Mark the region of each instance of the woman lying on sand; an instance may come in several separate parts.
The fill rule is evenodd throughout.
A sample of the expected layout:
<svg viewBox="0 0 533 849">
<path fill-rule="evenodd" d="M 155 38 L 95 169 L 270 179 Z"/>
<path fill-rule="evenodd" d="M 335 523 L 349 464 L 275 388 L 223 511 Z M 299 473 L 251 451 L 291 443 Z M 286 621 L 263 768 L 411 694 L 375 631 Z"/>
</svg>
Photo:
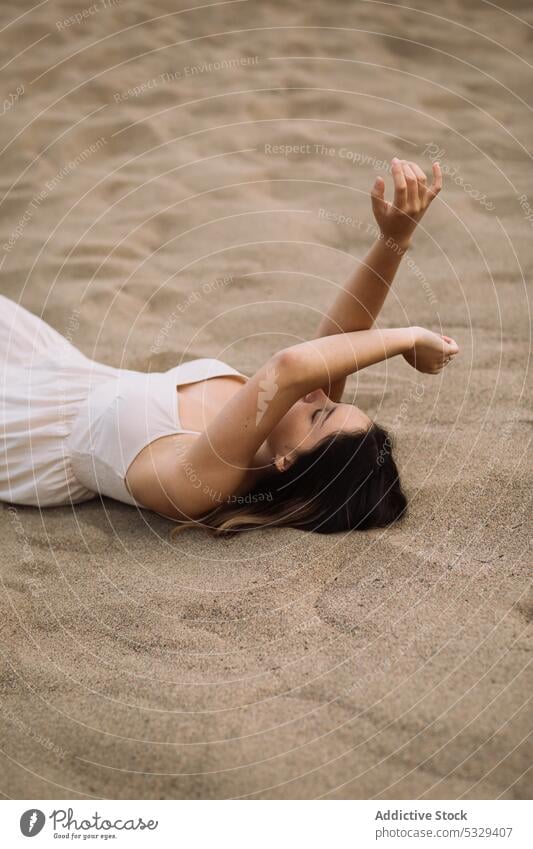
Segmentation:
<svg viewBox="0 0 533 849">
<path fill-rule="evenodd" d="M 394 202 L 385 201 L 385 182 L 378 176 L 372 190 L 372 208 L 381 234 L 320 323 L 315 339 L 277 351 L 250 379 L 217 359 L 201 359 L 177 366 L 164 373 L 144 373 L 119 369 L 92 361 L 43 321 L 0 295 L 0 353 L 2 360 L 1 421 L 4 432 L 0 454 L 0 501 L 43 507 L 76 503 L 103 495 L 156 512 L 179 522 L 177 529 L 197 524 L 223 533 L 266 526 L 286 526 L 326 533 L 385 526 L 402 516 L 407 506 L 387 433 L 355 406 L 341 401 L 347 375 L 399 354 L 421 373 L 438 374 L 459 351 L 453 340 L 416 326 L 382 330 L 372 329 L 416 226 L 441 188 L 441 169 L 435 164 L 430 188 L 421 169 L 414 163 L 393 159 Z"/>
</svg>

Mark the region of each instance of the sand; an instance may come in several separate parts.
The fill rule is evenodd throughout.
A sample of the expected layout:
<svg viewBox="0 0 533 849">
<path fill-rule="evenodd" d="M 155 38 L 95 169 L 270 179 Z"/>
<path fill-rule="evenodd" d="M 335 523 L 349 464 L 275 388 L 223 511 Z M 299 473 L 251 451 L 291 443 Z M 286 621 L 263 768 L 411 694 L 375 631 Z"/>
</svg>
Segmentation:
<svg viewBox="0 0 533 849">
<path fill-rule="evenodd" d="M 428 165 L 437 156 L 445 168 L 446 186 L 420 231 L 380 321 L 381 326 L 424 325 L 456 337 L 462 356 L 438 378 L 420 376 L 399 360 L 352 378 L 347 396 L 393 431 L 411 509 L 401 528 L 329 538 L 287 530 L 249 534 L 221 542 L 191 531 L 172 545 L 166 520 L 105 499 L 70 509 L 0 509 L 2 666 L 0 675 L 1 793 L 11 798 L 524 798 L 531 794 L 528 700 L 533 602 L 528 594 L 528 514 L 531 492 L 527 453 L 532 418 L 526 402 L 530 315 L 526 284 L 533 262 L 531 163 L 531 6 L 527 3 L 417 3 L 401 8 L 382 2 L 226 2 L 192 10 L 171 0 L 40 4 L 3 3 L 1 291 L 42 316 L 88 355 L 117 366 L 160 370 L 197 356 L 218 356 L 249 375 L 277 348 L 310 336 L 336 290 L 373 238 L 367 188 L 395 154 Z"/>
</svg>

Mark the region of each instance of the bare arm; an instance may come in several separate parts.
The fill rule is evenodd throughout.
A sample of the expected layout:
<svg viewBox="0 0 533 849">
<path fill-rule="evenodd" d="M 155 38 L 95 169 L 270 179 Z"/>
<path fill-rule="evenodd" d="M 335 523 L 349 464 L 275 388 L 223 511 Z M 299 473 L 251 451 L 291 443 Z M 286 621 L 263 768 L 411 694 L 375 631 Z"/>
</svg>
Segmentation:
<svg viewBox="0 0 533 849">
<path fill-rule="evenodd" d="M 403 256 L 409 246 L 413 232 L 431 202 L 443 186 L 440 166 L 436 162 L 433 168 L 433 185 L 428 189 L 423 171 L 414 163 L 392 159 L 392 173 L 394 184 L 394 200 L 392 204 L 385 200 L 385 183 L 381 177 L 377 178 L 371 192 L 373 212 L 381 234 L 349 279 L 318 327 L 317 337 L 368 329 L 372 327 L 383 305 Z M 345 378 L 332 383 L 326 390 L 334 402 L 340 400 L 344 391 Z"/>
<path fill-rule="evenodd" d="M 146 507 L 164 515 L 178 519 L 198 517 L 215 508 L 239 489 L 249 472 L 256 454 L 279 421 L 303 395 L 327 383 L 331 374 L 334 380 L 386 358 L 408 350 L 412 345 L 412 334 L 409 329 L 380 331 L 374 330 L 337 335 L 303 343 L 284 350 L 275 355 L 233 396 L 209 425 L 183 452 L 170 452 L 167 444 L 155 447 L 142 468 L 138 463 L 136 476 L 128 475 L 128 483 L 135 498 Z"/>
<path fill-rule="evenodd" d="M 167 463 L 161 473 L 166 476 L 174 504 L 180 515 L 198 516 L 212 509 L 238 490 L 250 469 L 256 454 L 273 429 L 296 401 L 314 389 L 345 378 L 349 374 L 402 353 L 410 364 L 422 371 L 436 373 L 457 350 L 455 343 L 422 328 L 399 328 L 345 333 L 313 340 L 290 347 L 278 353 L 235 394 L 201 435 L 193 443 L 172 468 Z"/>
<path fill-rule="evenodd" d="M 317 337 L 333 335 L 337 333 L 370 329 L 380 311 L 405 251 L 398 251 L 391 245 L 387 245 L 383 239 L 376 239 L 371 248 L 347 280 L 344 286 L 319 324 Z"/>
<path fill-rule="evenodd" d="M 295 402 L 308 392 L 344 378 L 349 374 L 399 354 L 418 370 L 428 373 L 437 373 L 458 351 L 457 345 L 452 340 L 420 328 L 408 328 L 359 331 L 333 335 L 295 345 L 276 354 L 233 396 L 202 434 L 180 454 L 165 440 L 155 441 L 155 451 L 149 453 L 145 463 L 128 482 L 136 499 L 146 507 L 167 516 L 180 519 L 200 516 L 217 506 L 238 490 L 252 466 L 256 454 L 274 428 Z"/>
<path fill-rule="evenodd" d="M 320 323 L 317 332 L 317 338 L 330 336 L 336 334 L 371 329 L 382 307 L 403 255 L 381 239 L 377 239 L 368 253 L 347 281 L 345 285 Z M 345 377 L 332 383 L 330 387 L 324 389 L 332 400 L 339 401 L 342 397 L 345 385 Z"/>
<path fill-rule="evenodd" d="M 415 328 L 407 327 L 381 330 L 375 329 L 348 332 L 320 338 L 293 346 L 286 350 L 287 366 L 291 373 L 291 384 L 297 388 L 299 398 L 318 387 L 334 385 L 351 374 L 400 354 L 406 354 L 413 349 L 416 337 Z"/>
</svg>

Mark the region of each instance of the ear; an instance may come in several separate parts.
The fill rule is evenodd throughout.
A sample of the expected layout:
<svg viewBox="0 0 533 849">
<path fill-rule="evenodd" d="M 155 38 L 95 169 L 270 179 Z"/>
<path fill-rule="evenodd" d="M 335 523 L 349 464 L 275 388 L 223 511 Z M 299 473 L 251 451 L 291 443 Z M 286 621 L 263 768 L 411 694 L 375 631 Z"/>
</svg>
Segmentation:
<svg viewBox="0 0 533 849">
<path fill-rule="evenodd" d="M 291 466 L 292 462 L 285 454 L 285 456 L 281 455 L 277 455 L 274 459 L 274 464 L 278 472 L 283 472 L 287 470 Z"/>
</svg>

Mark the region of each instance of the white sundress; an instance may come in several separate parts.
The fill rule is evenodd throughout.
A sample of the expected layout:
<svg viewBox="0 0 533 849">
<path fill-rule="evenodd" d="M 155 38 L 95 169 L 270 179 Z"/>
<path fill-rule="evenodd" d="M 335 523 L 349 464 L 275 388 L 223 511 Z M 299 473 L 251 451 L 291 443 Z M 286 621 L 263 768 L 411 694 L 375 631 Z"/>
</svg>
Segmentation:
<svg viewBox="0 0 533 849">
<path fill-rule="evenodd" d="M 234 375 L 246 380 L 246 376 L 214 357 L 194 360 L 161 373 L 146 373 L 116 368 L 91 360 L 44 321 L 10 299 L 0 296 L 0 502 L 47 507 L 83 502 L 102 494 L 139 507 L 126 487 L 125 477 L 130 464 L 142 448 L 162 436 L 179 433 L 193 433 L 181 427 L 177 387 L 220 376 Z"/>
</svg>

